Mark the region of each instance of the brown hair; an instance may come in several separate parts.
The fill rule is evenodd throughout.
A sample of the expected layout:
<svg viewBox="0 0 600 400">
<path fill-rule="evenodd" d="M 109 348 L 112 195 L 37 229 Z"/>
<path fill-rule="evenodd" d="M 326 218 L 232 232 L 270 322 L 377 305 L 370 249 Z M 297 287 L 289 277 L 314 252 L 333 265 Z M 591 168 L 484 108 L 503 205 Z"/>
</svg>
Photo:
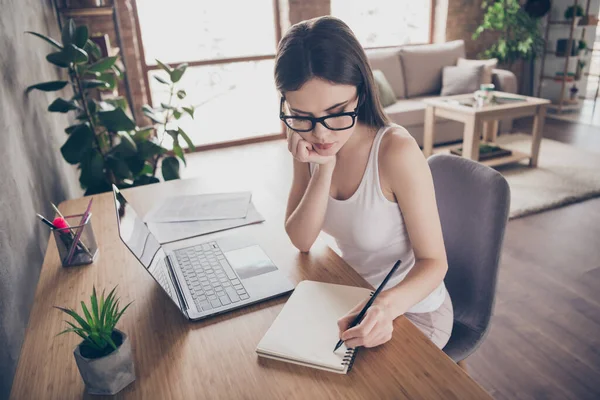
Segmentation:
<svg viewBox="0 0 600 400">
<path fill-rule="evenodd" d="M 275 81 L 277 90 L 283 95 L 288 91 L 294 91 L 300 89 L 304 83 L 313 78 L 319 78 L 335 84 L 356 85 L 360 100 L 357 120 L 369 126 L 380 127 L 388 123 L 388 119 L 384 112 L 379 99 L 371 69 L 364 50 L 347 24 L 337 18 L 330 16 L 324 16 L 297 23 L 289 29 L 279 43 L 275 60 Z"/>
</svg>

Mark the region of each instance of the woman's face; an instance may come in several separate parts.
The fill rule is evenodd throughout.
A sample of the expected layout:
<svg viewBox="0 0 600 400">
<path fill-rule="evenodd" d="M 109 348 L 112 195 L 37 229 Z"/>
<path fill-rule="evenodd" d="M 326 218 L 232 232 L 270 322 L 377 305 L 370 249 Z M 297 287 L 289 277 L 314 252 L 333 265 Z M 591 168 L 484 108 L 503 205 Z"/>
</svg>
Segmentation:
<svg viewBox="0 0 600 400">
<path fill-rule="evenodd" d="M 317 78 L 313 78 L 305 83 L 299 90 L 286 92 L 285 96 L 287 107 L 284 111 L 285 115 L 320 117 L 338 113 L 354 111 L 359 101 L 356 86 L 335 84 Z M 298 132 L 303 139 L 313 144 L 314 150 L 319 154 L 325 156 L 335 155 L 349 139 L 356 128 L 356 124 L 349 129 L 336 131 L 328 129 L 322 123 L 316 123 L 314 129 L 309 132 Z"/>
</svg>

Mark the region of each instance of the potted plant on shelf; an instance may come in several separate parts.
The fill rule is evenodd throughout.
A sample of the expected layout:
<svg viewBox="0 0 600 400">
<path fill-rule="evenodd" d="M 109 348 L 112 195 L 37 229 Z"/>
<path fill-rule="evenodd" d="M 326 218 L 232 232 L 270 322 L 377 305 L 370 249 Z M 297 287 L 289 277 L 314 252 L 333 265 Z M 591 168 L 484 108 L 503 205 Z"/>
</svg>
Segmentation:
<svg viewBox="0 0 600 400">
<path fill-rule="evenodd" d="M 583 74 L 583 68 L 585 67 L 586 63 L 586 61 L 582 60 L 578 60 L 575 75 L 575 80 L 580 80 Z"/>
<path fill-rule="evenodd" d="M 564 16 L 566 20 L 573 20 L 574 25 L 578 25 L 582 16 L 584 16 L 584 12 L 583 8 L 579 5 L 573 5 L 568 7 L 565 11 Z"/>
<path fill-rule="evenodd" d="M 115 327 L 122 316 L 131 303 L 120 309 L 119 300 L 115 295 L 116 286 L 105 299 L 104 290 L 99 300 L 97 297 L 95 287 L 91 296 L 89 308 L 83 301 L 81 302 L 83 317 L 71 309 L 56 307 L 72 317 L 77 324 L 66 321 L 70 327 L 57 335 L 72 332 L 84 339 L 74 350 L 75 359 L 88 393 L 98 395 L 114 395 L 120 391 L 135 380 L 135 374 L 130 340 L 126 334 Z"/>
</svg>

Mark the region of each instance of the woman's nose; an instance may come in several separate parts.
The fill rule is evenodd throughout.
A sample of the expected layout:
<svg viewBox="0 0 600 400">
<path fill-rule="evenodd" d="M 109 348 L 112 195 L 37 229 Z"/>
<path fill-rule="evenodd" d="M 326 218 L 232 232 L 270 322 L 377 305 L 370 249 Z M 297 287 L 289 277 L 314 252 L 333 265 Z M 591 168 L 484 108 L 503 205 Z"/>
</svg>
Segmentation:
<svg viewBox="0 0 600 400">
<path fill-rule="evenodd" d="M 317 140 L 321 140 L 325 139 L 328 135 L 330 130 L 326 128 L 323 124 L 319 123 L 318 122 L 313 130 L 313 135 Z"/>
</svg>

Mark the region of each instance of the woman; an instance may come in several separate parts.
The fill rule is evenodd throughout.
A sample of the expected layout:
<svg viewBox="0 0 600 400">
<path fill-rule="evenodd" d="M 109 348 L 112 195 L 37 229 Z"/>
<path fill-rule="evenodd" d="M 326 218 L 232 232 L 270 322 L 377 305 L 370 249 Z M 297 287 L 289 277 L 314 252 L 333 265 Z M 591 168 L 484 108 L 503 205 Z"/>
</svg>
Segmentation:
<svg viewBox="0 0 600 400">
<path fill-rule="evenodd" d="M 452 329 L 453 315 L 451 300 L 443 282 L 448 267 L 431 175 L 427 162 L 414 139 L 403 127 L 390 123 L 384 113 L 376 92 L 371 70 L 363 49 L 347 25 L 334 17 L 326 16 L 298 23 L 290 28 L 279 44 L 275 64 L 275 78 L 277 89 L 282 93 L 280 116 L 288 128 L 288 147 L 293 157 L 294 176 L 287 207 L 285 228 L 293 244 L 302 252 L 308 251 L 322 230 L 335 238 L 344 259 L 374 287 L 378 286 L 399 258 L 402 264 L 368 311 L 360 324 L 348 330 L 349 324 L 364 304 L 359 304 L 347 315 L 338 321 L 340 336 L 348 347 L 375 347 L 391 339 L 394 319 L 404 314 L 441 349 L 447 343 Z"/>
</svg>

